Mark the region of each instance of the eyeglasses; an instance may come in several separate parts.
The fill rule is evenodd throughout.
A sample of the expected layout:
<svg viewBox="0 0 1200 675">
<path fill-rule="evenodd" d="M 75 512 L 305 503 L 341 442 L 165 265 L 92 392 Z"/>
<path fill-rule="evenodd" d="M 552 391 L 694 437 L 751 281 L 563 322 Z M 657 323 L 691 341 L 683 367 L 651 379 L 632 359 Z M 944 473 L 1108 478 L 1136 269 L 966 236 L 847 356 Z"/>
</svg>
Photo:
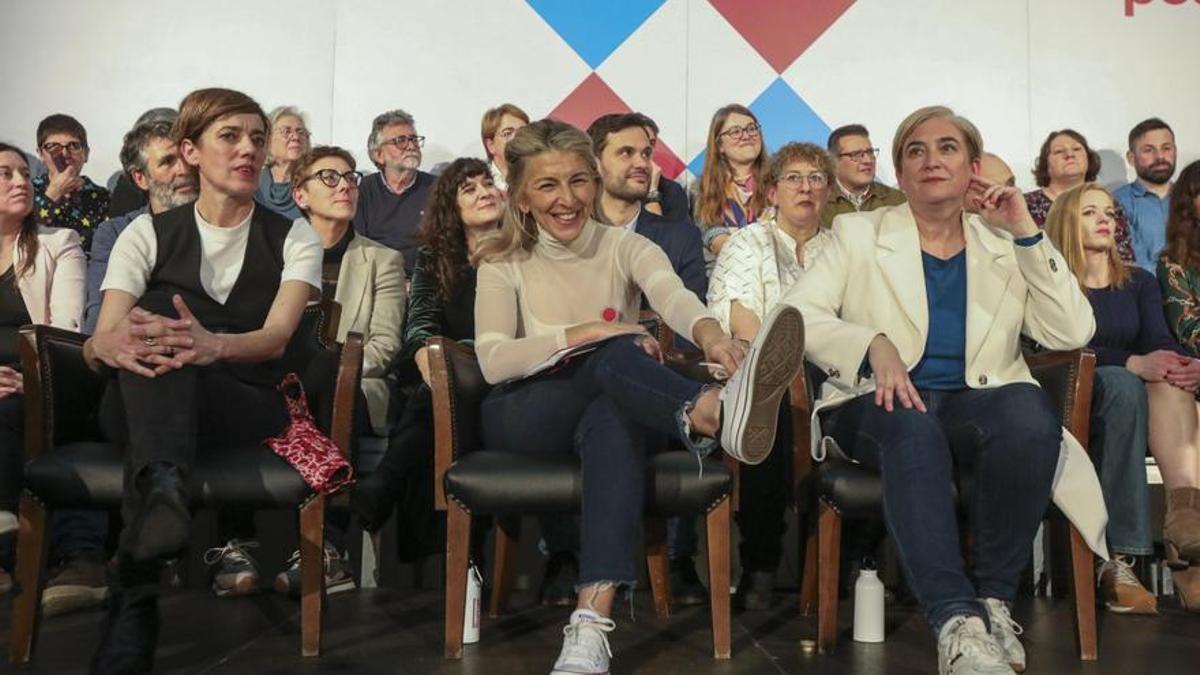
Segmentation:
<svg viewBox="0 0 1200 675">
<path fill-rule="evenodd" d="M 780 176 L 779 181 L 793 188 L 799 188 L 802 184 L 807 183 L 810 188 L 818 189 L 823 187 L 828 184 L 828 177 L 822 173 L 815 173 L 806 175 L 796 172 L 790 172 Z"/>
<path fill-rule="evenodd" d="M 505 140 L 511 140 L 515 135 L 519 128 L 509 127 L 500 130 L 493 136 L 501 138 Z"/>
<path fill-rule="evenodd" d="M 74 153 L 81 152 L 85 147 L 80 141 L 71 141 L 64 144 L 53 142 L 44 143 L 41 147 L 46 153 L 55 154 L 61 153 L 64 149 Z"/>
<path fill-rule="evenodd" d="M 406 134 L 382 141 L 379 145 L 393 145 L 398 148 L 402 148 L 406 145 L 411 144 L 417 147 L 422 147 L 425 142 L 425 137 L 417 135 L 407 136 Z"/>
<path fill-rule="evenodd" d="M 344 178 L 351 187 L 358 187 L 363 178 L 363 173 L 356 171 L 350 171 L 343 173 L 339 173 L 333 169 L 324 169 L 311 174 L 303 180 L 308 181 L 314 178 L 318 179 L 326 186 L 335 189 Z"/>
<path fill-rule="evenodd" d="M 843 153 L 839 153 L 838 156 L 841 159 L 848 159 L 854 162 L 860 162 L 869 158 L 873 158 L 877 157 L 880 151 L 879 148 L 869 148 Z"/>
<path fill-rule="evenodd" d="M 310 138 L 311 132 L 303 127 L 288 127 L 276 127 L 274 131 L 281 137 L 285 139 L 294 134 L 303 140 Z"/>
<path fill-rule="evenodd" d="M 759 125 L 751 123 L 741 127 L 733 127 L 717 134 L 720 136 L 732 139 L 736 139 L 745 137 L 749 138 L 753 138 L 759 135 L 761 128 Z"/>
</svg>

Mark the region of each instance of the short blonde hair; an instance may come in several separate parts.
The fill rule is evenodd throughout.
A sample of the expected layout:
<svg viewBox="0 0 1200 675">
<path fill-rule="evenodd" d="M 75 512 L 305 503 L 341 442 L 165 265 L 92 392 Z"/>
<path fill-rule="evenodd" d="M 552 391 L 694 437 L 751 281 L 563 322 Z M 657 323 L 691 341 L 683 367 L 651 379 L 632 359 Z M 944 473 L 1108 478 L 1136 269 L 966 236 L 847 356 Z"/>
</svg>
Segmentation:
<svg viewBox="0 0 1200 675">
<path fill-rule="evenodd" d="M 1067 261 L 1068 266 L 1082 288 L 1083 284 L 1080 277 L 1085 267 L 1084 236 L 1082 231 L 1080 214 L 1082 198 L 1088 192 L 1096 191 L 1106 194 L 1115 206 L 1116 202 L 1112 195 L 1105 186 L 1097 182 L 1086 182 L 1060 194 L 1054 201 L 1046 219 L 1045 226 L 1047 235 Z M 1115 245 L 1108 250 L 1108 261 L 1111 285 L 1116 288 L 1122 287 L 1129 278 L 1129 271 L 1121 260 Z M 1116 222 L 1113 226 L 1115 232 Z"/>
<path fill-rule="evenodd" d="M 834 161 L 828 152 L 816 144 L 805 142 L 790 142 L 780 148 L 772 155 L 764 178 L 767 185 L 776 185 L 787 167 L 797 162 L 806 162 L 817 168 L 824 173 L 827 180 L 831 180 L 834 176 L 835 166 Z"/>
<path fill-rule="evenodd" d="M 983 140 L 978 128 L 968 119 L 958 115 L 947 106 L 928 106 L 919 109 L 908 115 L 901 123 L 895 132 L 892 148 L 893 169 L 898 177 L 902 171 L 902 153 L 904 145 L 917 127 L 931 119 L 942 118 L 951 122 L 962 134 L 967 147 L 969 159 L 975 161 L 981 158 L 983 151 Z"/>
<path fill-rule="evenodd" d="M 484 114 L 481 121 L 481 138 L 488 160 L 493 159 L 491 153 L 487 149 L 487 140 L 492 138 L 500 129 L 500 124 L 503 116 L 507 114 L 522 120 L 526 124 L 530 124 L 530 118 L 521 108 L 511 103 L 504 103 L 496 107 L 488 110 Z"/>
</svg>

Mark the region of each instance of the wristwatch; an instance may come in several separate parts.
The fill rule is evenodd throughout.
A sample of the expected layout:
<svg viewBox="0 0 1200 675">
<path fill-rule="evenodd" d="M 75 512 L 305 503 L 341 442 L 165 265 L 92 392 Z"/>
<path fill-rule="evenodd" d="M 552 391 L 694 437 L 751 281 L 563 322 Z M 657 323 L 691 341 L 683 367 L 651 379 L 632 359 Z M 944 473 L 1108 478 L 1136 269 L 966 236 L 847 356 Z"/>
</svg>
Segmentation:
<svg viewBox="0 0 1200 675">
<path fill-rule="evenodd" d="M 661 202 L 661 195 L 660 191 L 656 190 L 650 190 L 643 199 L 642 201 L 646 203 L 655 202 Z"/>
</svg>

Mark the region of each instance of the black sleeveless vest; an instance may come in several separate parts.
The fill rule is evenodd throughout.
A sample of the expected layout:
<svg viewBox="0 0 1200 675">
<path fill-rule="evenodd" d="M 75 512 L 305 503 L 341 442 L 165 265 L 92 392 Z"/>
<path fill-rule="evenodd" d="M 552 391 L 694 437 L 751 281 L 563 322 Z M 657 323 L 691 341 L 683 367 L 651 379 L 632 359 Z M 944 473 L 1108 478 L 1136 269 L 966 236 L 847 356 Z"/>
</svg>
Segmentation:
<svg viewBox="0 0 1200 675">
<path fill-rule="evenodd" d="M 291 221 L 261 206 L 256 206 L 250 222 L 242 268 L 224 305 L 208 295 L 202 286 L 200 272 L 203 253 L 193 203 L 152 216 L 157 245 L 157 258 L 145 291 L 136 305 L 166 317 L 179 318 L 171 297 L 179 293 L 200 323 L 208 330 L 218 333 L 247 333 L 262 328 L 279 289 L 284 264 L 283 247 L 292 225 Z M 279 382 L 285 371 L 281 360 L 256 363 L 224 363 L 234 376 L 249 383 L 272 386 Z"/>
</svg>

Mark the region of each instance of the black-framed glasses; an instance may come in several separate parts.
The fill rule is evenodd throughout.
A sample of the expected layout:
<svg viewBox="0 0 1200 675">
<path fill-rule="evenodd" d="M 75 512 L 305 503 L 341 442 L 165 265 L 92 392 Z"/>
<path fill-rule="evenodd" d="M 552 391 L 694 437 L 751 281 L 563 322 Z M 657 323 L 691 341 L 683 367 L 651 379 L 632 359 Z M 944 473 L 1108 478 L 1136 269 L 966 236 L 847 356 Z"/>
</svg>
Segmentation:
<svg viewBox="0 0 1200 675">
<path fill-rule="evenodd" d="M 803 174 L 798 172 L 788 172 L 779 177 L 779 182 L 787 185 L 797 190 L 802 184 L 807 183 L 810 188 L 817 189 L 824 187 L 828 184 L 828 177 L 822 173 Z"/>
<path fill-rule="evenodd" d="M 48 142 L 43 144 L 41 148 L 48 153 L 53 154 L 60 154 L 64 149 L 73 153 L 81 152 L 85 147 L 80 141 L 70 141 L 64 144 L 54 142 Z"/>
<path fill-rule="evenodd" d="M 276 127 L 274 130 L 279 136 L 286 139 L 287 138 L 294 134 L 303 140 L 306 140 L 311 137 L 311 132 L 303 127 L 290 127 L 284 126 L 282 127 Z"/>
<path fill-rule="evenodd" d="M 381 141 L 380 145 L 393 145 L 398 148 L 402 148 L 406 145 L 411 144 L 417 147 L 423 147 L 426 139 L 424 136 L 416 135 L 402 135 Z"/>
<path fill-rule="evenodd" d="M 323 169 L 312 174 L 305 178 L 306 181 L 316 178 L 328 187 L 335 189 L 344 178 L 351 187 L 358 187 L 363 178 L 363 173 L 356 171 L 349 171 L 344 173 L 340 173 L 333 169 Z"/>
<path fill-rule="evenodd" d="M 719 136 L 735 139 L 746 137 L 753 138 L 759 135 L 761 128 L 758 124 L 751 123 L 744 126 L 737 127 L 733 127 L 719 133 Z"/>
<path fill-rule="evenodd" d="M 855 162 L 859 162 L 869 158 L 867 157 L 873 158 L 877 157 L 880 151 L 879 148 L 874 148 L 875 147 L 842 153 L 838 153 L 838 157 L 842 159 L 848 159 Z"/>
</svg>

